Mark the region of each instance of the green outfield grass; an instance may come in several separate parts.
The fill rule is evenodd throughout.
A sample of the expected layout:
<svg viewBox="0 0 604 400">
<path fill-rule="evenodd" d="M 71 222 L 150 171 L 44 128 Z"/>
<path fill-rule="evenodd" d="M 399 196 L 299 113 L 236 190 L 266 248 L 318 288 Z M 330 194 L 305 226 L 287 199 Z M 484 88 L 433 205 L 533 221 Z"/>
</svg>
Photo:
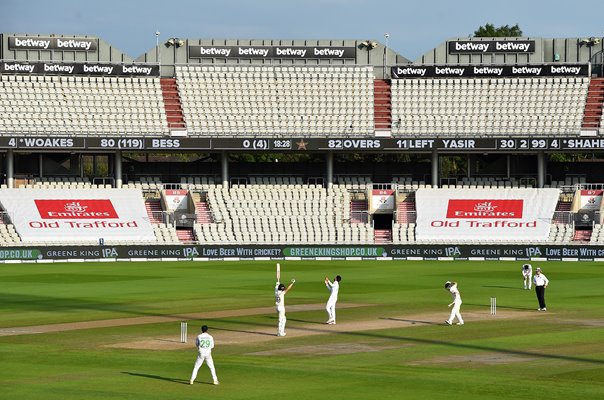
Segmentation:
<svg viewBox="0 0 604 400">
<path fill-rule="evenodd" d="M 175 321 L 33 334 L 0 336 L 0 392 L 3 399 L 268 399 L 282 397 L 293 399 L 602 399 L 604 395 L 604 267 L 601 263 L 533 262 L 533 267 L 540 266 L 551 282 L 546 294 L 548 312 L 538 312 L 534 291 L 522 291 L 521 262 L 475 262 L 318 261 L 295 262 L 281 261 L 284 282 L 296 277 L 295 287 L 286 297 L 287 306 L 324 303 L 329 296 L 322 279 L 341 274 L 340 302 L 359 306 L 338 309 L 338 327 L 388 321 L 388 327 L 333 332 L 325 323 L 325 310 L 288 311 L 288 331 L 305 334 L 275 338 L 277 320 L 274 312 L 228 317 L 215 315 L 220 311 L 274 306 L 275 262 L 133 262 L 0 265 L 0 331 L 14 331 L 42 325 L 140 317 L 175 316 Z M 217 343 L 213 355 L 221 385 L 213 387 L 207 366 L 201 368 L 195 386 L 187 385 L 196 354 L 193 345 L 179 345 L 179 318 L 188 320 L 191 334 L 207 323 Z M 442 287 L 446 280 L 457 280 L 464 302 L 465 326 L 445 326 L 450 296 Z M 142 340 L 173 342 L 172 349 L 117 346 Z M 489 316 L 489 297 L 497 297 L 498 318 Z M 226 344 L 223 340 L 234 333 L 250 339 Z M 212 313 L 213 318 L 186 318 L 192 314 Z M 258 341 L 259 332 L 271 331 Z"/>
</svg>

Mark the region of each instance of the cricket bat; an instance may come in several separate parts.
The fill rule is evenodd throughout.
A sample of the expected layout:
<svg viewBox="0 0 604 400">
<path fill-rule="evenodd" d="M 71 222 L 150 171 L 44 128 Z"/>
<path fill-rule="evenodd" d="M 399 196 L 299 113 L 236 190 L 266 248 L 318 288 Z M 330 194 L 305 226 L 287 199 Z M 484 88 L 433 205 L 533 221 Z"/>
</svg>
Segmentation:
<svg viewBox="0 0 604 400">
<path fill-rule="evenodd" d="M 278 262 L 276 265 L 276 273 L 277 281 L 280 282 L 280 272 L 281 272 L 280 268 L 280 264 Z"/>
</svg>

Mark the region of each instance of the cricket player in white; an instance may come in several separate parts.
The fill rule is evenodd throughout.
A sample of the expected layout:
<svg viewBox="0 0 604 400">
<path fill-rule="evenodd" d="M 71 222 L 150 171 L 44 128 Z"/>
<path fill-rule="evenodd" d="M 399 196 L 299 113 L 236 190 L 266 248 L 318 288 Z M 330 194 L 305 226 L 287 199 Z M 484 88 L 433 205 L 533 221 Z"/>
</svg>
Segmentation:
<svg viewBox="0 0 604 400">
<path fill-rule="evenodd" d="M 522 268 L 523 282 L 523 286 L 525 290 L 529 290 L 531 289 L 532 281 L 532 268 L 531 264 L 524 264 Z"/>
<path fill-rule="evenodd" d="M 286 336 L 285 329 L 286 322 L 285 305 L 284 298 L 285 300 L 285 295 L 292 287 L 295 282 L 293 278 L 290 284 L 286 289 L 285 284 L 281 284 L 278 280 L 276 283 L 275 290 L 275 302 L 279 320 L 278 325 L 278 331 L 277 336 Z"/>
<path fill-rule="evenodd" d="M 192 385 L 197 377 L 198 371 L 205 360 L 209 368 L 213 379 L 213 385 L 220 385 L 216 374 L 211 352 L 214 347 L 214 340 L 212 336 L 207 333 L 209 327 L 204 324 L 201 328 L 202 333 L 196 337 L 196 345 L 198 349 L 198 356 L 195 363 L 189 383 Z"/>
<path fill-rule="evenodd" d="M 336 324 L 336 304 L 338 299 L 339 285 L 340 280 L 341 282 L 341 278 L 338 274 L 332 283 L 327 276 L 325 279 L 325 284 L 329 291 L 330 291 L 330 295 L 326 305 L 326 310 L 328 314 L 328 319 L 327 324 Z"/>
<path fill-rule="evenodd" d="M 457 283 L 448 281 L 445 284 L 445 289 L 451 293 L 453 300 L 454 301 L 447 306 L 449 307 L 453 307 L 449 319 L 445 321 L 448 325 L 452 325 L 455 318 L 459 321 L 455 325 L 463 325 L 464 323 L 463 319 L 460 313 L 460 309 L 462 302 L 461 296 L 459 291 L 457 287 Z"/>
</svg>

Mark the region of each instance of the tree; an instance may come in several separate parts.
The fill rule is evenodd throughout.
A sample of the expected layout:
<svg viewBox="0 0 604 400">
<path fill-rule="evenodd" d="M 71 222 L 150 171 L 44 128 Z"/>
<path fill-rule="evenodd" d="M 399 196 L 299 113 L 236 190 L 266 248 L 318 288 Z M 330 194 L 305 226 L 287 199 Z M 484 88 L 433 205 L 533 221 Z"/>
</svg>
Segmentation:
<svg viewBox="0 0 604 400">
<path fill-rule="evenodd" d="M 493 24 L 488 23 L 483 26 L 480 26 L 474 33 L 474 37 L 519 37 L 523 34 L 518 24 L 510 27 L 509 25 L 501 26 L 496 28 Z"/>
</svg>

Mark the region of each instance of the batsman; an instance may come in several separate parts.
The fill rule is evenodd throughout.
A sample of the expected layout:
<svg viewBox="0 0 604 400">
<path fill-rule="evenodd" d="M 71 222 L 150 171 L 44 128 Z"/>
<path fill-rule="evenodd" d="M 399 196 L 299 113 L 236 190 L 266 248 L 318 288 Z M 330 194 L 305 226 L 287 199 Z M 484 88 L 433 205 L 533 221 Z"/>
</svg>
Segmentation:
<svg viewBox="0 0 604 400">
<path fill-rule="evenodd" d="M 337 275 L 332 283 L 327 276 L 325 279 L 325 284 L 327 288 L 330 292 L 330 296 L 327 302 L 326 306 L 326 310 L 328 314 L 328 319 L 326 323 L 334 325 L 336 324 L 336 304 L 338 299 L 339 287 L 339 283 L 341 280 L 341 276 Z"/>
<path fill-rule="evenodd" d="M 286 323 L 285 304 L 285 295 L 293 286 L 295 282 L 295 279 L 292 279 L 290 284 L 286 287 L 280 281 L 280 264 L 277 264 L 277 281 L 275 287 L 275 300 L 276 308 L 278 315 L 278 331 L 277 336 L 286 336 L 285 327 Z"/>
</svg>

